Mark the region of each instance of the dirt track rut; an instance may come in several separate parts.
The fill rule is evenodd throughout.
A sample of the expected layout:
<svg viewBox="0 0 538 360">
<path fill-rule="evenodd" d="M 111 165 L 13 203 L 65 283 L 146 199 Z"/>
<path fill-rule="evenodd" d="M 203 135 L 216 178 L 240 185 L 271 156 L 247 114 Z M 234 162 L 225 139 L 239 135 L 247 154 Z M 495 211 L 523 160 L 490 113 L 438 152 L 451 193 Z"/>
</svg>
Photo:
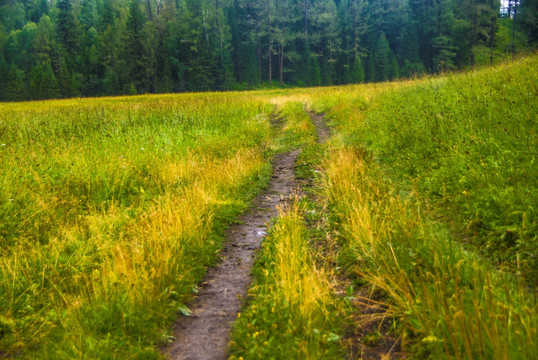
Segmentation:
<svg viewBox="0 0 538 360">
<path fill-rule="evenodd" d="M 223 259 L 216 267 L 209 270 L 194 302 L 189 305 L 193 315 L 188 317 L 183 316 L 176 322 L 174 334 L 176 339 L 165 351 L 170 360 L 216 360 L 227 359 L 227 348 L 232 323 L 237 317 L 252 279 L 250 273 L 255 257 L 255 252 L 260 246 L 267 231 L 267 223 L 277 215 L 277 206 L 290 198 L 298 186 L 294 176 L 294 166 L 300 150 L 294 152 L 276 155 L 273 161 L 273 175 L 266 191 L 258 196 L 250 210 L 241 217 L 240 224 L 232 225 L 227 232 L 227 240 L 221 254 Z"/>
</svg>

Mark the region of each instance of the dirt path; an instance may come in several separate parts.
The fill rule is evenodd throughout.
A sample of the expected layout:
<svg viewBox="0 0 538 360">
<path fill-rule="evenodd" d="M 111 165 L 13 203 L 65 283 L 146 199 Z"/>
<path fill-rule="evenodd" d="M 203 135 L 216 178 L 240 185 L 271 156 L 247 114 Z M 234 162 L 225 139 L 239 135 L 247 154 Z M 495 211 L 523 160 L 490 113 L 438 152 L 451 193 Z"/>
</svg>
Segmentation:
<svg viewBox="0 0 538 360">
<path fill-rule="evenodd" d="M 308 113 L 314 125 L 315 125 L 318 137 L 318 143 L 322 143 L 322 144 L 326 142 L 330 135 L 330 130 L 326 123 L 324 117 L 326 116 L 322 113 L 319 114 L 311 111 L 308 111 Z"/>
<path fill-rule="evenodd" d="M 227 241 L 222 252 L 223 261 L 217 266 L 209 270 L 199 290 L 196 300 L 188 306 L 193 312 L 190 317 L 183 316 L 176 322 L 174 334 L 176 339 L 165 351 L 169 358 L 175 360 L 215 360 L 226 359 L 231 326 L 242 306 L 251 280 L 250 272 L 255 258 L 255 252 L 259 247 L 267 231 L 267 223 L 277 215 L 276 206 L 285 201 L 293 194 L 298 185 L 294 177 L 294 166 L 300 150 L 290 153 L 277 155 L 273 161 L 273 175 L 267 190 L 257 197 L 251 210 L 244 214 L 240 220 L 240 224 L 232 225 L 227 232 Z"/>
</svg>

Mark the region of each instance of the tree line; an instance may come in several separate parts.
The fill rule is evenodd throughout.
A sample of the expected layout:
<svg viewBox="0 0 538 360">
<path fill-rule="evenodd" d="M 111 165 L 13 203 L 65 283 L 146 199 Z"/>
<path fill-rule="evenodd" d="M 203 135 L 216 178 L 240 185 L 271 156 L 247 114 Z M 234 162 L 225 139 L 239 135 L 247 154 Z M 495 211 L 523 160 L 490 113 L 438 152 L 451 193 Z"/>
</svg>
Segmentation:
<svg viewBox="0 0 538 360">
<path fill-rule="evenodd" d="M 538 41 L 537 28 L 538 0 L 505 0 L 503 8 L 498 0 L 49 0 L 0 0 L 0 100 L 21 100 L 105 95 L 249 89 L 271 86 L 313 86 L 384 81 L 426 72 L 431 73 L 471 67 L 514 53 L 521 47 L 535 46 Z"/>
</svg>

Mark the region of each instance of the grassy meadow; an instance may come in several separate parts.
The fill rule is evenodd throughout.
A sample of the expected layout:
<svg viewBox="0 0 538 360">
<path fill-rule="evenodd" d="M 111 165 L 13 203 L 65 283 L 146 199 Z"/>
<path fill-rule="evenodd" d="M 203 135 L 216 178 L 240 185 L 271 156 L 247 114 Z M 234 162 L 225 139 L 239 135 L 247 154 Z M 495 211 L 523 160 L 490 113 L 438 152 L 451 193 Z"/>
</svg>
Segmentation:
<svg viewBox="0 0 538 360">
<path fill-rule="evenodd" d="M 268 117 L 274 106 L 251 95 L 222 95 L 202 94 L 57 101 L 0 105 L 0 181 L 1 185 L 0 218 L 0 353 L 56 359 L 67 358 L 158 358 L 159 354 L 154 345 L 168 339 L 167 328 L 187 298 L 192 294 L 206 267 L 217 260 L 223 226 L 246 208 L 248 201 L 265 182 L 270 173 L 269 158 L 272 132 Z"/>
<path fill-rule="evenodd" d="M 410 82 L 335 90 L 332 94 L 320 92 L 313 96 L 313 108 L 326 113 L 334 132 L 333 143 L 323 165 L 326 175 L 322 188 L 328 200 L 334 228 L 340 240 L 340 263 L 355 280 L 357 286 L 372 286 L 383 291 L 388 308 L 388 315 L 396 319 L 393 328 L 405 349 L 415 358 L 496 359 L 538 359 L 538 315 L 537 311 L 538 256 L 538 234 L 536 206 L 538 202 L 538 165 L 536 159 L 538 144 L 537 92 L 538 76 L 538 59 L 535 55 L 516 64 L 507 64 L 473 73 L 450 75 Z"/>
<path fill-rule="evenodd" d="M 349 357 L 350 348 L 375 345 L 380 332 L 363 339 L 350 335 L 361 315 L 353 305 L 362 289 L 374 289 L 387 309 L 383 316 L 392 321 L 389 331 L 409 359 L 538 359 L 538 163 L 538 55 L 516 61 L 473 72 L 380 84 L 257 92 L 142 96 L 0 104 L 0 357 L 59 359 L 160 359 L 159 347 L 171 340 L 170 325 L 179 313 L 189 314 L 188 303 L 207 267 L 217 263 L 224 232 L 271 178 L 270 159 L 274 153 L 302 148 L 295 175 L 304 180 L 306 196 L 281 209 L 252 269 L 254 280 L 244 308 L 233 327 L 230 359 L 333 359 Z M 316 129 L 305 110 L 324 113 L 332 135 L 325 145 L 316 143 Z"/>
</svg>

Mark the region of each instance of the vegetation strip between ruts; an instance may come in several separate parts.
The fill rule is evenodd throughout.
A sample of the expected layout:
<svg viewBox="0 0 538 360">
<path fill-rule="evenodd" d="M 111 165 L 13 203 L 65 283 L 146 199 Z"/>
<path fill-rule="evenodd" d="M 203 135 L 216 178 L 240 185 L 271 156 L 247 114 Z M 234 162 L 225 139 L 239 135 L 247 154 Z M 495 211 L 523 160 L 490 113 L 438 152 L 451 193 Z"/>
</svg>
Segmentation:
<svg viewBox="0 0 538 360">
<path fill-rule="evenodd" d="M 322 259 L 322 249 L 314 244 L 318 229 L 311 220 L 321 215 L 315 212 L 320 209 L 308 195 L 308 188 L 312 181 L 320 148 L 315 139 L 324 139 L 326 132 L 320 130 L 316 136 L 316 128 L 306 112 L 302 103 L 290 101 L 283 106 L 284 112 L 298 128 L 303 128 L 307 132 L 299 139 L 302 149 L 296 167 L 296 175 L 303 188 L 300 194 L 284 207 L 280 208 L 279 215 L 264 244 L 254 268 L 255 279 L 249 294 L 247 306 L 234 326 L 231 345 L 231 359 L 265 359 L 269 358 L 288 359 L 339 359 L 345 354 L 340 344 L 342 319 L 338 303 L 333 293 L 333 274 L 332 263 Z M 320 242 L 326 241 L 321 234 Z"/>
</svg>

